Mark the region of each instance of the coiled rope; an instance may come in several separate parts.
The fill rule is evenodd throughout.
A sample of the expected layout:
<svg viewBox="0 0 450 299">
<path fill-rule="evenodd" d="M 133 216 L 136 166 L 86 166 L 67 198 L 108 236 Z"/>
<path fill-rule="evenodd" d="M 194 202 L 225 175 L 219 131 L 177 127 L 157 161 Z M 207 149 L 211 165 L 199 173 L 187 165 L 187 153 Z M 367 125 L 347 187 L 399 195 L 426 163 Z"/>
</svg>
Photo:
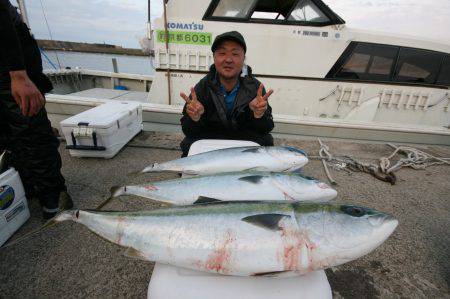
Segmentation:
<svg viewBox="0 0 450 299">
<path fill-rule="evenodd" d="M 391 173 L 396 171 L 403 167 L 410 167 L 414 169 L 424 169 L 427 167 L 435 165 L 444 165 L 442 164 L 450 165 L 450 158 L 440 158 L 411 147 L 403 146 L 396 147 L 396 146 L 392 144 L 387 144 L 395 149 L 393 153 L 389 156 L 380 158 L 380 168 L 383 173 Z M 403 152 L 406 156 L 406 158 L 400 158 L 392 167 L 390 160 L 400 152 Z"/>
<path fill-rule="evenodd" d="M 379 160 L 379 165 L 368 163 L 364 163 L 348 155 L 340 156 L 333 156 L 330 151 L 328 146 L 319 139 L 318 141 L 320 145 L 319 156 L 309 156 L 313 159 L 320 159 L 324 167 L 327 177 L 331 183 L 336 186 L 337 182 L 331 177 L 328 167 L 329 164 L 334 170 L 343 170 L 349 172 L 364 172 L 370 174 L 376 178 L 383 181 L 388 182 L 394 185 L 396 181 L 396 177 L 395 172 L 404 167 L 410 167 L 414 169 L 424 169 L 430 166 L 437 165 L 450 165 L 450 158 L 443 158 L 434 156 L 412 147 L 403 146 L 397 147 L 391 143 L 387 144 L 395 149 L 393 153 L 387 157 L 381 157 Z M 406 158 L 401 158 L 391 167 L 391 159 L 401 152 L 406 154 Z"/>
</svg>

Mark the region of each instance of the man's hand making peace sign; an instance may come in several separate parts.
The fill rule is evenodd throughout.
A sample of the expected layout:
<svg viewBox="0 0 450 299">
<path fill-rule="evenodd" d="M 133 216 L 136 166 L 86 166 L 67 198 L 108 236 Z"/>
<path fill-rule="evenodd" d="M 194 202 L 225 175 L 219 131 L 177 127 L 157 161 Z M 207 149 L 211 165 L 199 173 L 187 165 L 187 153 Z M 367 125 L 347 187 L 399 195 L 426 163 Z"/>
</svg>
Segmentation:
<svg viewBox="0 0 450 299">
<path fill-rule="evenodd" d="M 257 95 L 249 104 L 249 108 L 253 111 L 255 119 L 256 118 L 261 118 L 264 114 L 267 109 L 268 105 L 268 99 L 273 92 L 272 88 L 263 96 L 262 94 L 264 87 L 262 83 L 261 83 L 257 91 Z"/>
<path fill-rule="evenodd" d="M 200 101 L 198 101 L 195 91 L 193 87 L 191 87 L 191 100 L 185 93 L 181 92 L 180 95 L 186 102 L 186 111 L 189 116 L 193 121 L 198 122 L 204 112 L 204 108 Z"/>
</svg>

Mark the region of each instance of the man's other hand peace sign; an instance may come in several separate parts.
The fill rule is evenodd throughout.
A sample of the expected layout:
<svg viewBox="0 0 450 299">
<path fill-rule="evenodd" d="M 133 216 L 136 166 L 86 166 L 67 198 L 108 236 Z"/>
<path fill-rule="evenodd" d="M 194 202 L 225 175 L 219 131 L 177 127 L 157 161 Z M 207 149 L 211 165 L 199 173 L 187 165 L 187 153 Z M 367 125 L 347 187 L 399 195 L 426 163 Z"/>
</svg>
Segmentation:
<svg viewBox="0 0 450 299">
<path fill-rule="evenodd" d="M 198 101 L 195 91 L 193 87 L 191 87 L 191 100 L 185 93 L 181 92 L 180 95 L 185 101 L 186 103 L 186 111 L 189 116 L 193 121 L 198 122 L 204 112 L 204 108 L 200 101 Z"/>
<path fill-rule="evenodd" d="M 261 83 L 257 91 L 257 95 L 249 104 L 249 108 L 253 111 L 255 119 L 256 118 L 261 118 L 264 114 L 267 109 L 268 105 L 268 99 L 273 92 L 272 88 L 263 96 L 262 94 L 264 87 Z"/>
</svg>

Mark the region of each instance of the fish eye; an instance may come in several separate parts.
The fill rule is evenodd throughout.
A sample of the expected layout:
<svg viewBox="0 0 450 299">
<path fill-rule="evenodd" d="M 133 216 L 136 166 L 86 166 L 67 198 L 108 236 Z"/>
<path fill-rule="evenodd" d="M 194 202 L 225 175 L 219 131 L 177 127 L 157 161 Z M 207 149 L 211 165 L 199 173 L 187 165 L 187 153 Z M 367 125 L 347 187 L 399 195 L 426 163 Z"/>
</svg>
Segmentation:
<svg viewBox="0 0 450 299">
<path fill-rule="evenodd" d="M 354 206 L 350 206 L 344 205 L 342 207 L 341 205 L 341 210 L 345 213 L 351 216 L 356 217 L 361 217 L 365 215 L 366 215 L 366 211 L 362 208 Z"/>
</svg>

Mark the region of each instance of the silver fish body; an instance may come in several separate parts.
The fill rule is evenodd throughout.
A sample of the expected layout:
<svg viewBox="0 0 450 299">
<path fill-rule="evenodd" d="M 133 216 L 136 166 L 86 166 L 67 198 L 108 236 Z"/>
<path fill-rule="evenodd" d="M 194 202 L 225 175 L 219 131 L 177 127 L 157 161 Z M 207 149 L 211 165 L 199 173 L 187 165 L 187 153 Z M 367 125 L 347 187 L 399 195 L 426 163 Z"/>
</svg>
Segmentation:
<svg viewBox="0 0 450 299">
<path fill-rule="evenodd" d="M 248 171 L 271 171 L 276 172 L 296 170 L 305 165 L 308 161 L 306 153 L 296 148 L 285 146 L 280 147 L 264 146 L 250 146 L 246 147 L 240 147 L 221 149 L 202 153 L 170 161 L 162 163 L 156 163 L 151 166 L 145 168 L 142 172 L 156 172 L 169 171 L 195 175 L 202 175 L 227 172 Z"/>
<path fill-rule="evenodd" d="M 398 223 L 392 216 L 370 209 L 348 205 L 342 205 L 292 202 L 225 202 L 210 204 L 187 206 L 147 211 L 131 212 L 66 211 L 58 215 L 54 221 L 72 220 L 84 225 L 93 232 L 110 241 L 126 248 L 129 255 L 142 259 L 202 271 L 227 275 L 246 276 L 260 275 L 285 276 L 301 275 L 313 271 L 339 265 L 365 255 L 383 243 L 394 230 Z"/>
<path fill-rule="evenodd" d="M 241 172 L 237 173 L 225 173 L 213 175 L 200 176 L 155 182 L 133 186 L 128 186 L 113 188 L 111 196 L 114 197 L 122 195 L 135 195 L 154 200 L 177 205 L 188 205 L 199 201 L 211 199 L 226 201 L 235 201 L 253 199 L 257 199 L 262 201 L 279 200 L 311 201 L 320 202 L 324 202 L 332 199 L 337 196 L 337 192 L 326 184 L 311 178 L 305 177 L 296 173 L 278 172 L 280 173 L 260 172 Z"/>
</svg>

